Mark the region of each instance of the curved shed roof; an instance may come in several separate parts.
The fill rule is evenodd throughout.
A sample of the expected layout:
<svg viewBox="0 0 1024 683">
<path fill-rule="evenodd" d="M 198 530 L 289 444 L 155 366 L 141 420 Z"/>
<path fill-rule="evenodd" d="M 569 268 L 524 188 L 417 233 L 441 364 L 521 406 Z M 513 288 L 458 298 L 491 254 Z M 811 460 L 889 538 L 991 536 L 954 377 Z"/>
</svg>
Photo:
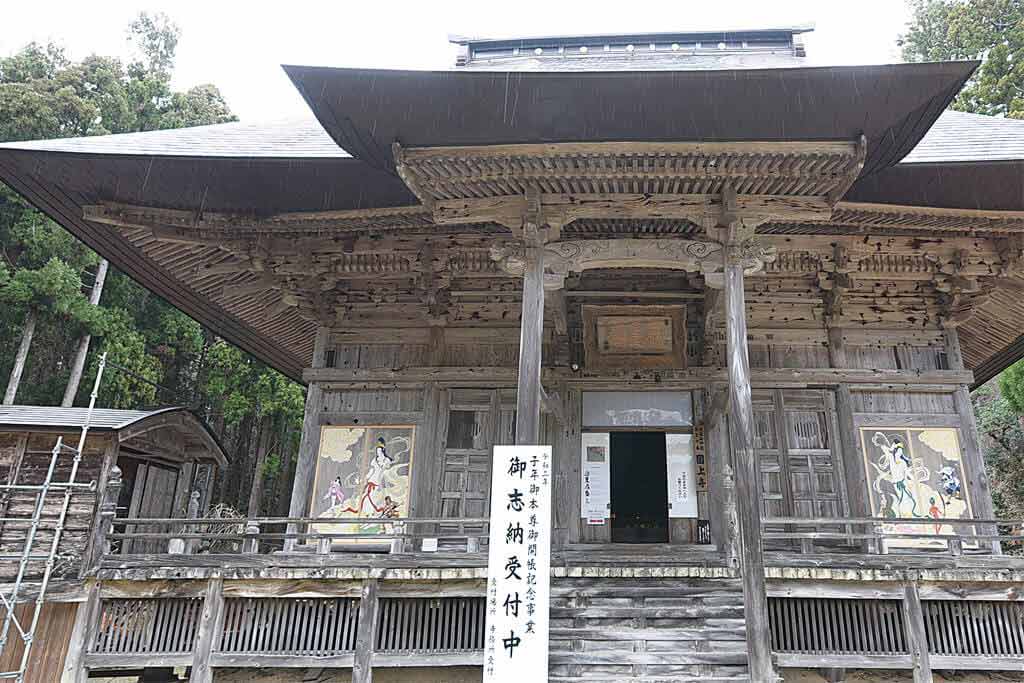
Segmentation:
<svg viewBox="0 0 1024 683">
<path fill-rule="evenodd" d="M 145 451 L 141 437 L 154 430 L 172 429 L 181 434 L 181 447 L 180 459 L 207 461 L 226 466 L 227 460 L 224 450 L 214 434 L 204 422 L 186 408 L 172 407 L 150 410 L 129 410 L 94 408 L 90 419 L 88 408 L 44 406 L 13 405 L 0 407 L 0 431 L 11 431 L 81 429 L 89 418 L 90 431 L 117 433 L 119 442 Z M 194 452 L 186 454 L 186 448 L 192 448 Z"/>
</svg>

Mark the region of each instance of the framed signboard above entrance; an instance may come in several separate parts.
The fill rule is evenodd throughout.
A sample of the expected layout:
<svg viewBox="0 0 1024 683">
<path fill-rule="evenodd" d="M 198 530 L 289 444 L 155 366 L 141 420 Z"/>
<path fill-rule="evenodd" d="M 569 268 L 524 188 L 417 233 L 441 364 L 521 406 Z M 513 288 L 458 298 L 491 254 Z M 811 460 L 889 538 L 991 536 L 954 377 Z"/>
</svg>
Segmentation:
<svg viewBox="0 0 1024 683">
<path fill-rule="evenodd" d="M 588 370 L 648 369 L 673 369 L 686 367 L 686 306 L 582 306 L 585 358 Z"/>
</svg>

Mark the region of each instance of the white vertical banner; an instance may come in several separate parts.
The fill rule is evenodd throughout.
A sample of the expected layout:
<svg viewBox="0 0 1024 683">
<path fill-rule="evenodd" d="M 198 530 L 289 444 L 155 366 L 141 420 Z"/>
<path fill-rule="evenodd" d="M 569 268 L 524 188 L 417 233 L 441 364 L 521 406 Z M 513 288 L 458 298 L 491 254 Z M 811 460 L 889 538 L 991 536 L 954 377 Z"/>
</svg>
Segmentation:
<svg viewBox="0 0 1024 683">
<path fill-rule="evenodd" d="M 669 518 L 698 518 L 698 507 L 694 458 L 691 434 L 666 434 L 666 457 L 669 512 Z"/>
<path fill-rule="evenodd" d="M 483 682 L 488 683 L 521 683 L 525 681 L 547 681 L 548 674 L 552 451 L 551 446 L 494 446 L 492 469 L 486 628 Z"/>
<path fill-rule="evenodd" d="M 581 517 L 587 520 L 587 525 L 602 525 L 610 516 L 610 432 L 584 432 L 581 436 L 582 449 L 581 454 Z"/>
</svg>

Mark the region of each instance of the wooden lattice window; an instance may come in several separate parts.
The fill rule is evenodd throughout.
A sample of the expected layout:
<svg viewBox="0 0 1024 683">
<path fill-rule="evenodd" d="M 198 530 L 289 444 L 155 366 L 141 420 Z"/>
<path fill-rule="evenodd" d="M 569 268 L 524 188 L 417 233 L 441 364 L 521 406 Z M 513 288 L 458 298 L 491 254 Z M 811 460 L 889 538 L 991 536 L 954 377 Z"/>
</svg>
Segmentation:
<svg viewBox="0 0 1024 683">
<path fill-rule="evenodd" d="M 847 507 L 841 458 L 835 439 L 836 421 L 832 392 L 820 390 L 771 390 L 754 392 L 754 438 L 762 479 L 763 512 L 768 517 L 840 517 L 846 513 Z"/>
<path fill-rule="evenodd" d="M 483 650 L 484 645 L 485 597 L 447 597 L 443 598 L 382 598 L 379 602 L 378 631 L 376 641 L 376 652 L 438 652 Z"/>
<path fill-rule="evenodd" d="M 187 653 L 192 651 L 202 611 L 202 600 L 198 598 L 175 598 L 163 599 L 148 598 L 144 599 L 103 599 L 99 626 L 90 651 L 98 654 Z"/>
<path fill-rule="evenodd" d="M 491 448 L 496 444 L 513 443 L 515 425 L 514 393 L 500 390 L 453 389 L 448 392 L 447 434 L 445 439 L 444 462 L 441 481 L 440 517 L 449 518 L 467 517 L 472 518 L 486 517 L 489 513 Z"/>
<path fill-rule="evenodd" d="M 223 630 L 219 644 L 219 651 L 231 653 L 259 653 L 328 656 L 354 651 L 359 614 L 359 600 L 350 598 L 314 598 L 310 599 L 276 598 L 230 598 L 225 600 Z"/>
<path fill-rule="evenodd" d="M 769 598 L 769 612 L 772 648 L 775 652 L 804 654 L 869 655 L 902 654 L 909 652 L 901 600 L 877 600 L 822 598 Z"/>
</svg>

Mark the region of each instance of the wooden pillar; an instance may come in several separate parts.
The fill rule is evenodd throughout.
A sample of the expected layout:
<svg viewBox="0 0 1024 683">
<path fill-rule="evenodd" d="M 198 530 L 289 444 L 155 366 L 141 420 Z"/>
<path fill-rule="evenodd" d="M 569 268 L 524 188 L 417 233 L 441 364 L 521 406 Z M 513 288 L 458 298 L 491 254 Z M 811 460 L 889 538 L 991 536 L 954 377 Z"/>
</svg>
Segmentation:
<svg viewBox="0 0 1024 683">
<path fill-rule="evenodd" d="M 361 592 L 358 625 L 352 673 L 351 683 L 372 683 L 372 664 L 377 630 L 378 612 L 378 583 L 376 579 L 365 580 Z"/>
<path fill-rule="evenodd" d="M 212 683 L 213 673 L 210 663 L 210 658 L 216 640 L 222 630 L 224 601 L 223 594 L 223 578 L 214 578 L 209 581 L 205 594 L 203 608 L 193 654 L 193 663 L 191 668 L 190 683 Z"/>
<path fill-rule="evenodd" d="M 100 615 L 100 585 L 98 580 L 91 580 L 86 583 L 85 589 L 87 597 L 85 602 L 78 605 L 75 620 L 69 642 L 61 678 L 61 683 L 86 683 L 88 676 L 88 671 L 83 664 L 83 657 L 88 651 L 95 637 Z"/>
<path fill-rule="evenodd" d="M 293 487 L 288 516 L 292 518 L 304 517 L 308 515 L 316 466 L 317 453 L 320 439 L 320 414 L 323 408 L 324 392 L 318 383 L 312 381 L 307 390 L 301 440 L 297 457 Z M 325 366 L 327 348 L 329 344 L 330 332 L 328 328 L 322 327 L 318 329 L 314 348 L 313 361 L 313 368 L 321 368 Z M 284 544 L 284 552 L 292 551 L 296 543 L 296 539 L 285 539 Z M 288 533 L 294 533 L 306 527 L 290 523 L 287 527 Z"/>
<path fill-rule="evenodd" d="M 854 420 L 853 398 L 848 384 L 840 384 L 836 390 L 836 410 L 845 479 L 847 486 L 847 498 L 851 516 L 858 517 L 874 516 L 870 508 L 868 494 L 868 482 L 865 474 L 858 434 Z M 849 367 L 842 328 L 829 327 L 828 332 L 828 347 L 830 366 L 837 369 L 844 369 Z"/>
<path fill-rule="evenodd" d="M 973 508 L 973 516 L 977 518 L 995 519 L 995 513 L 989 479 L 983 455 L 974 411 L 968 387 L 961 385 L 953 393 L 954 405 L 960 420 L 961 446 L 965 478 Z M 950 370 L 964 371 L 964 363 L 957 328 L 950 327 L 944 330 L 944 336 L 948 366 Z M 1001 545 L 999 541 L 991 541 L 991 547 L 993 554 L 1001 554 Z M 992 527 L 985 527 L 983 532 L 995 535 L 998 529 Z M 957 530 L 967 532 L 965 527 Z"/>
<path fill-rule="evenodd" d="M 761 479 L 754 444 L 754 430 L 745 309 L 744 268 L 739 247 L 731 244 L 725 249 L 724 280 L 729 388 L 729 412 L 734 458 L 736 499 L 739 528 L 741 573 L 743 586 L 749 672 L 752 680 L 768 682 L 777 680 L 771 656 L 767 601 L 761 538 Z"/>
<path fill-rule="evenodd" d="M 108 537 L 115 517 L 122 484 L 121 470 L 114 464 L 109 470 L 104 469 L 101 475 L 100 486 L 97 491 L 98 499 L 91 530 L 90 538 L 83 554 L 80 569 L 80 576 L 93 575 L 99 570 L 102 559 L 110 550 Z M 116 454 L 116 438 L 114 441 Z"/>
<path fill-rule="evenodd" d="M 924 615 L 916 580 L 905 583 L 904 590 L 904 598 L 902 605 L 908 646 L 913 662 L 913 677 L 914 683 L 932 683 L 933 679 L 930 661 L 930 655 L 926 635 Z"/>
<path fill-rule="evenodd" d="M 517 395 L 516 444 L 539 445 L 540 435 L 542 346 L 543 340 L 544 292 L 543 284 L 544 250 L 541 246 L 526 248 L 526 261 L 523 282 L 521 326 Z"/>
<path fill-rule="evenodd" d="M 552 420 L 556 434 L 553 467 L 552 513 L 553 517 L 552 544 L 555 549 L 569 543 L 578 543 L 580 538 L 581 514 L 581 474 L 580 470 L 581 450 L 580 424 L 581 420 L 581 395 L 579 390 L 561 385 L 558 394 L 566 420 L 565 424 Z"/>
<path fill-rule="evenodd" d="M 728 426 L 725 411 L 727 400 L 727 390 L 717 388 L 706 391 L 704 418 L 705 458 L 708 467 L 709 513 L 712 541 L 720 553 L 729 559 L 731 546 L 735 540 L 731 535 L 728 512 L 728 505 L 733 504 L 734 482 L 726 482 L 726 470 L 730 460 Z"/>
</svg>

